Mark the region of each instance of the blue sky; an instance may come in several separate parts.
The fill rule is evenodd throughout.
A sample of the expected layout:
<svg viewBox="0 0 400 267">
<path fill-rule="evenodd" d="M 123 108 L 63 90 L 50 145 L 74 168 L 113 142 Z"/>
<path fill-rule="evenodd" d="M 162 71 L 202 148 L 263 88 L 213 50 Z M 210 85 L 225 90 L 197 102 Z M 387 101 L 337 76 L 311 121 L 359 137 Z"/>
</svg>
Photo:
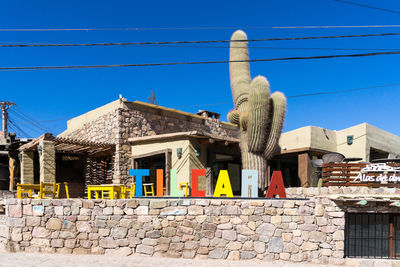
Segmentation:
<svg viewBox="0 0 400 267">
<path fill-rule="evenodd" d="M 385 12 L 341 3 L 330 0 L 282 1 L 169 1 L 15 1 L 0 2 L 0 29 L 43 28 L 119 28 L 232 27 L 236 28 L 247 27 L 330 25 L 388 25 L 399 24 L 400 14 Z M 200 109 L 207 109 L 221 113 L 224 121 L 233 104 L 192 107 L 187 106 L 232 102 L 228 64 L 153 67 L 0 72 L 0 99 L 16 102 L 19 110 L 38 121 L 57 120 L 40 125 L 56 134 L 66 129 L 66 120 L 58 120 L 73 117 L 117 99 L 119 94 L 131 101 L 137 100 L 146 101 L 152 89 L 155 93 L 159 104 L 195 113 Z M 343 90 L 386 84 L 400 83 L 400 54 L 374 57 L 266 62 L 251 63 L 251 76 L 264 75 L 270 82 L 272 91 L 281 91 L 288 96 L 317 92 Z M 339 130 L 364 121 L 400 136 L 400 125 L 397 119 L 399 112 L 400 86 L 395 86 L 347 93 L 288 99 L 287 114 L 284 127 L 286 131 L 309 125 Z M 0 48 L 0 67 L 21 66 L 85 65 L 227 60 L 229 56 L 229 48 L 157 47 L 60 47 L 28 48 Z M 0 32 L 0 44 L 17 43 L 76 43 L 205 40 L 228 40 L 234 29 L 224 30 L 181 30 L 29 32 Z M 365 53 L 374 51 L 345 50 L 341 51 L 328 50 L 270 49 L 264 47 L 282 48 L 378 48 L 399 49 L 400 36 L 383 37 L 265 42 L 253 43 L 249 45 L 263 48 L 250 49 L 250 59 Z M 245 30 L 250 39 L 264 38 L 400 32 L 400 28 L 349 28 L 345 29 L 281 29 Z M 39 136 L 42 132 L 11 114 L 11 118 L 31 137 Z M 400 1 L 371 1 L 361 3 L 399 11 Z"/>
</svg>

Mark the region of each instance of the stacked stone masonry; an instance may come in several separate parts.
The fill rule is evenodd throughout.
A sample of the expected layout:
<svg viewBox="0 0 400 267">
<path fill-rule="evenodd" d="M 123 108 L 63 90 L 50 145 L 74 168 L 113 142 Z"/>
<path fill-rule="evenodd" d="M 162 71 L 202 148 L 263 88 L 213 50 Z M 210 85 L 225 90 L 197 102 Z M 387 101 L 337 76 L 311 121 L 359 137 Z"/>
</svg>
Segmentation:
<svg viewBox="0 0 400 267">
<path fill-rule="evenodd" d="M 54 200 L 44 199 L 6 199 L 6 214 L 3 219 L 5 224 L 0 225 L 0 240 L 6 250 L 13 251 L 85 254 L 97 254 L 110 253 L 122 255 L 129 255 L 133 253 L 169 257 L 244 260 L 250 259 L 281 260 L 296 262 L 328 263 L 339 264 L 344 263 L 344 210 L 327 197 L 312 197 L 307 199 L 263 199 L 251 200 L 229 199 L 150 199 L 142 198 L 127 200 L 97 200 L 63 199 Z M 289 189 L 288 194 L 295 193 Z"/>
</svg>

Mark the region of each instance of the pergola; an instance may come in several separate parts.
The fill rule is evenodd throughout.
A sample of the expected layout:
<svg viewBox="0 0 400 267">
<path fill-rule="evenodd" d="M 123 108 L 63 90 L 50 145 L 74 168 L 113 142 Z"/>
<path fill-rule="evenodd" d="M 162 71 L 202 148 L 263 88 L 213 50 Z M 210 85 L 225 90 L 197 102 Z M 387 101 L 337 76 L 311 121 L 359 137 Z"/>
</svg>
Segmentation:
<svg viewBox="0 0 400 267">
<path fill-rule="evenodd" d="M 93 158 L 112 154 L 115 150 L 115 145 L 108 143 L 86 141 L 60 137 L 55 137 L 50 133 L 46 133 L 41 136 L 24 145 L 19 148 L 21 165 L 21 183 L 33 183 L 34 177 L 34 152 L 38 152 L 39 156 L 40 172 L 40 182 L 55 182 L 55 170 L 56 166 L 55 161 L 56 157 L 56 153 L 69 155 L 73 154 L 78 155 L 82 155 Z"/>
</svg>

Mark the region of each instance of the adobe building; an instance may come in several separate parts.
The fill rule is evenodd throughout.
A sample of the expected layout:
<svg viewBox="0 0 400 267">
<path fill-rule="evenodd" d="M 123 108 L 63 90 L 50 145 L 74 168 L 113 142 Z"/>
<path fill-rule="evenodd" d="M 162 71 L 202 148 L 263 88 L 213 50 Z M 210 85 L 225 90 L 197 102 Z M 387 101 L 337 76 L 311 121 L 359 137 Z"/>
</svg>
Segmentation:
<svg viewBox="0 0 400 267">
<path fill-rule="evenodd" d="M 366 123 L 362 123 L 342 130 L 336 131 L 313 126 L 308 126 L 282 133 L 279 143 L 281 150 L 281 154 L 274 157 L 270 165 L 273 170 L 282 170 L 286 186 L 317 186 L 318 180 L 318 169 L 312 166 L 312 159 L 321 159 L 322 155 L 332 152 L 336 152 L 342 154 L 347 158 L 358 158 L 357 162 L 370 162 L 373 160 L 383 158 L 400 158 L 400 137 Z"/>
</svg>

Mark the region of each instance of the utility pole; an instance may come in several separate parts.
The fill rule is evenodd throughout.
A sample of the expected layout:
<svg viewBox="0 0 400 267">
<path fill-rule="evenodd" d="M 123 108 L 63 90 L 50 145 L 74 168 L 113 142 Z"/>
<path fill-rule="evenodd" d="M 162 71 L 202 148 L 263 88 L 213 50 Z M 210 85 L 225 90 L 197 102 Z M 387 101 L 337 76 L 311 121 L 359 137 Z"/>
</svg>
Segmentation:
<svg viewBox="0 0 400 267">
<path fill-rule="evenodd" d="M 16 105 L 15 103 L 6 101 L 0 101 L 0 106 L 2 110 L 2 124 L 3 138 L 6 139 L 7 137 L 7 128 L 8 114 L 8 110 L 11 106 Z"/>
</svg>

